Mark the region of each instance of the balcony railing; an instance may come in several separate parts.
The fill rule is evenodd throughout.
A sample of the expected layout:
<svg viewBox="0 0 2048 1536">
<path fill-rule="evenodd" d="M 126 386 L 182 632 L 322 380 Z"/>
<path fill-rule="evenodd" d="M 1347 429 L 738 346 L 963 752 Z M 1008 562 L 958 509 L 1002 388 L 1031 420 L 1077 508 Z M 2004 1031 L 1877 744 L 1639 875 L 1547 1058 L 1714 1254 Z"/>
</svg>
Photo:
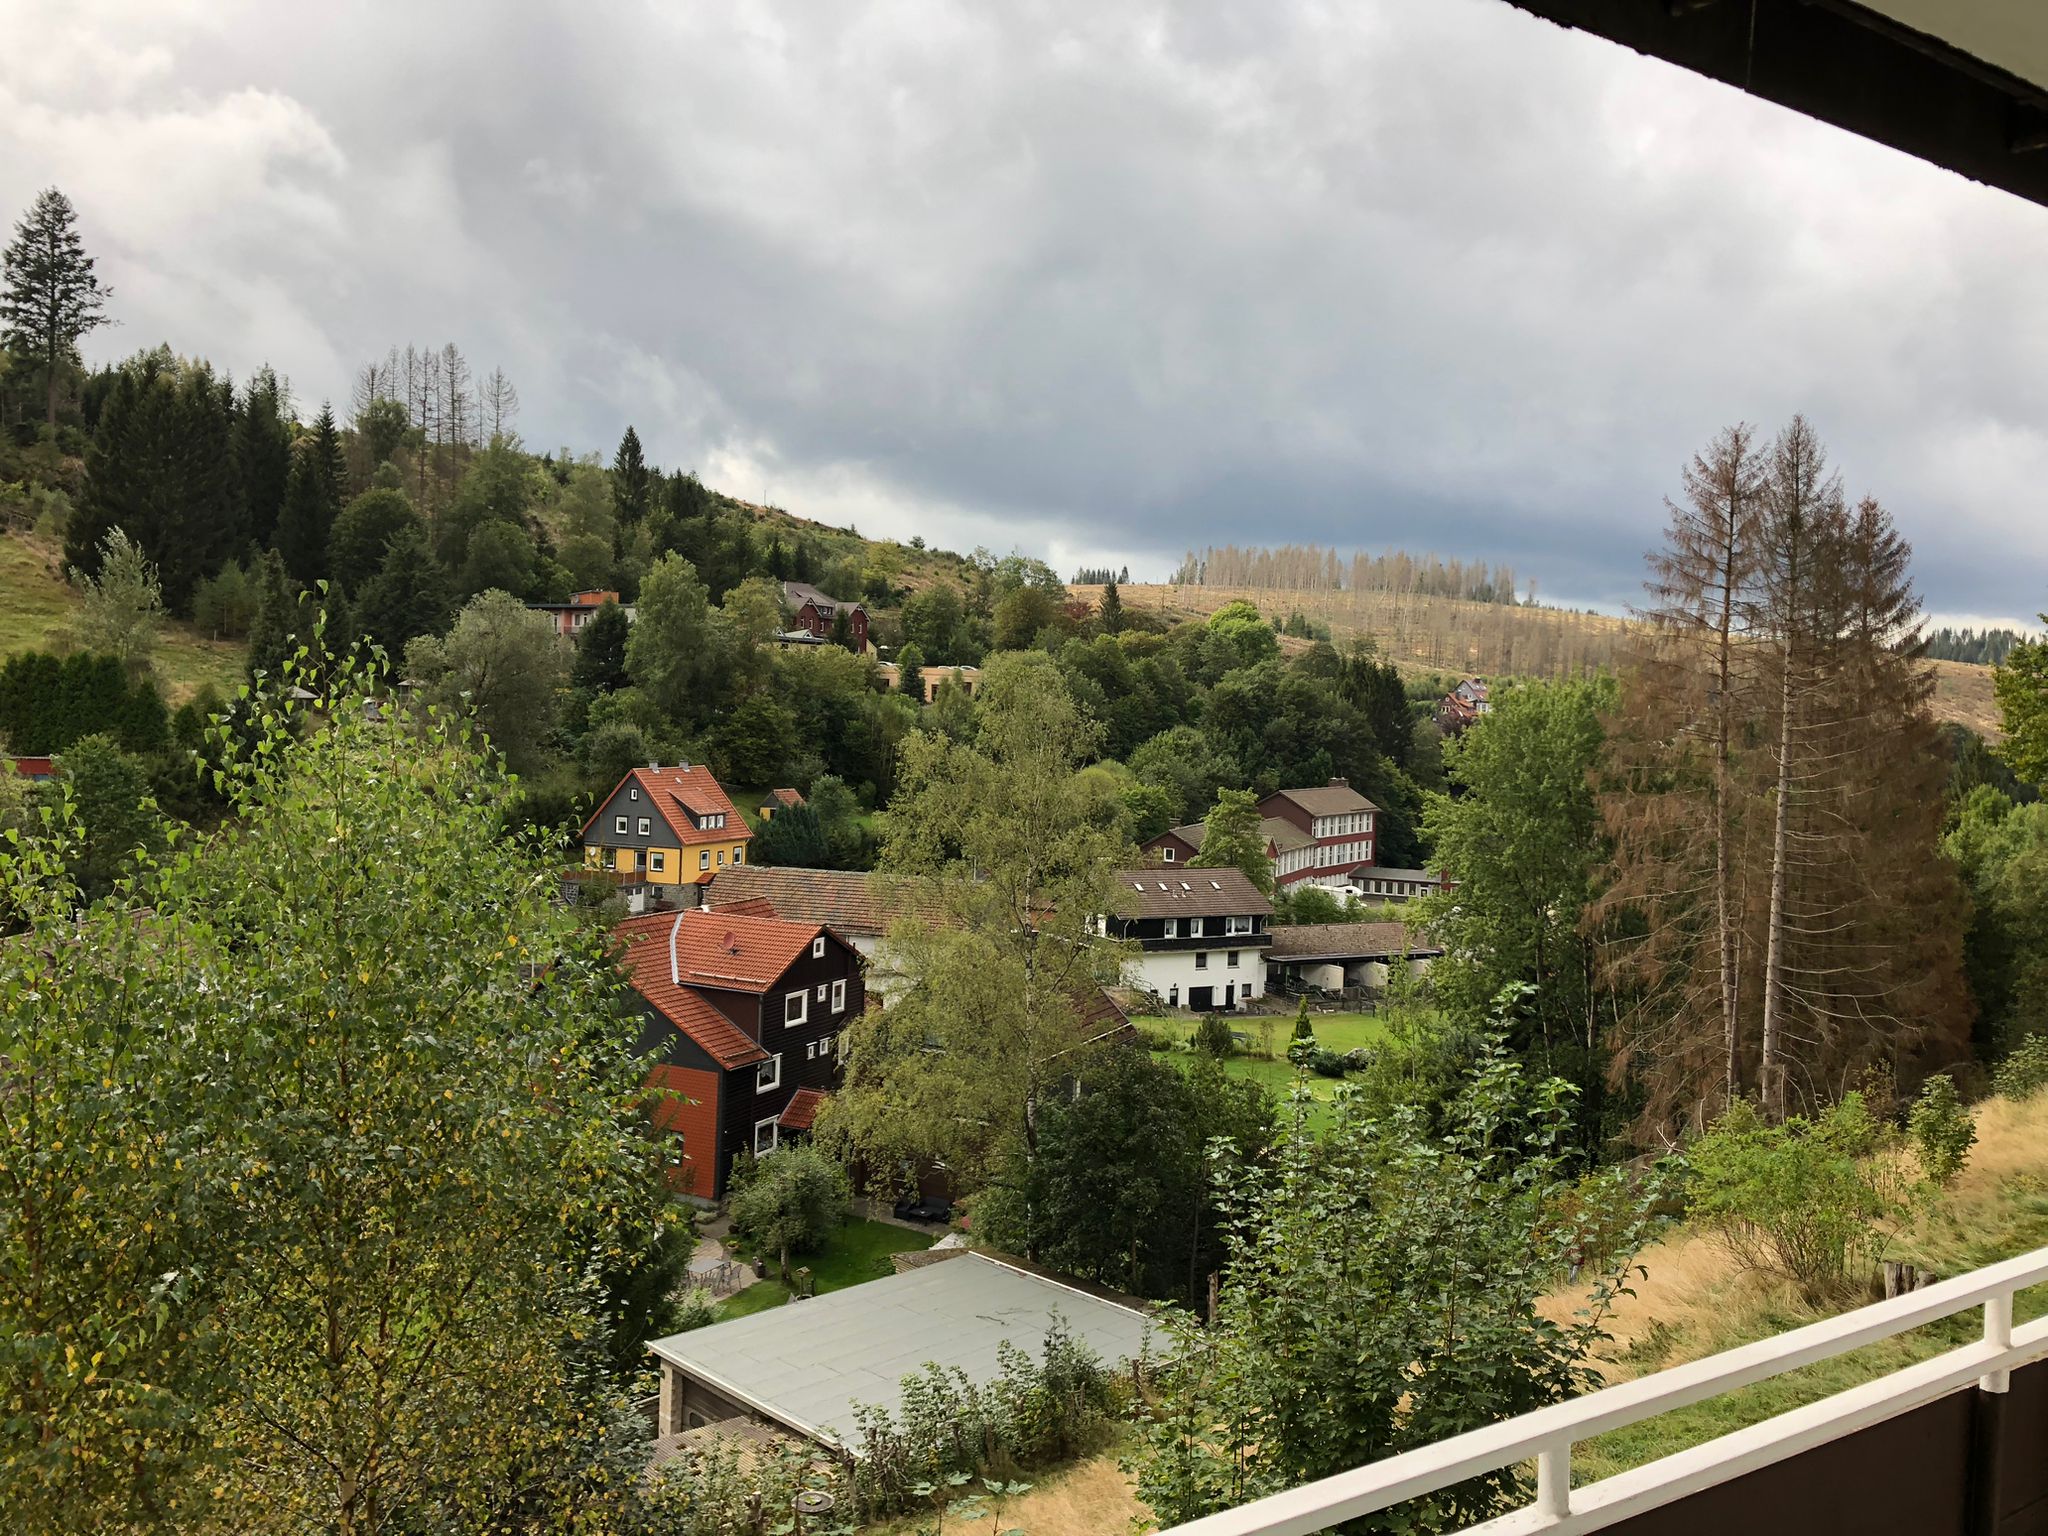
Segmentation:
<svg viewBox="0 0 2048 1536">
<path fill-rule="evenodd" d="M 1990 1393 L 2005 1393 L 2012 1370 L 2048 1356 L 2048 1318 L 2013 1326 L 2014 1293 L 2048 1281 L 2048 1247 L 2030 1254 L 1733 1350 L 1636 1379 L 1176 1527 L 1163 1536 L 1303 1536 L 1447 1488 L 1485 1472 L 1534 1461 L 1538 1470 L 1535 1497 L 1531 1504 L 1472 1529 L 1490 1536 L 1532 1532 L 1589 1532 L 1637 1516 L 1883 1422 L 1973 1384 Z M 1583 1487 L 1571 1487 L 1571 1457 L 1574 1444 L 1974 1309 L 1983 1310 L 1983 1338 L 1833 1396 Z"/>
</svg>

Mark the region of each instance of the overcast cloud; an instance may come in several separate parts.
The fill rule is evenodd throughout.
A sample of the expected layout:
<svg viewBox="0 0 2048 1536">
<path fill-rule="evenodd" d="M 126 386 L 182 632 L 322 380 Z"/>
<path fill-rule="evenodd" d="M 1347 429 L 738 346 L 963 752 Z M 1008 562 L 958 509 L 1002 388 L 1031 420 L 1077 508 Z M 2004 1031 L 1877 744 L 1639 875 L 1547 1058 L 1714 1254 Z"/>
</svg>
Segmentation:
<svg viewBox="0 0 2048 1536">
<path fill-rule="evenodd" d="M 95 361 L 163 340 L 241 374 L 268 359 L 306 400 L 345 399 L 352 371 L 393 343 L 450 341 L 516 380 L 529 444 L 609 451 L 630 419 L 655 457 L 734 493 L 868 531 L 1122 565 L 1155 579 L 1190 545 L 1297 540 L 1506 560 L 1557 600 L 1626 603 L 1682 460 L 1726 421 L 1812 416 L 1856 489 L 1884 498 L 1914 542 L 1929 606 L 1944 614 L 2027 619 L 2048 600 L 2048 212 L 1490 0 L 1239 0 L 1230 4 L 592 3 L 241 4 L 241 0 L 0 1 L 0 204 L 10 220 L 45 183 L 72 194 L 124 324 L 91 340 Z"/>
</svg>

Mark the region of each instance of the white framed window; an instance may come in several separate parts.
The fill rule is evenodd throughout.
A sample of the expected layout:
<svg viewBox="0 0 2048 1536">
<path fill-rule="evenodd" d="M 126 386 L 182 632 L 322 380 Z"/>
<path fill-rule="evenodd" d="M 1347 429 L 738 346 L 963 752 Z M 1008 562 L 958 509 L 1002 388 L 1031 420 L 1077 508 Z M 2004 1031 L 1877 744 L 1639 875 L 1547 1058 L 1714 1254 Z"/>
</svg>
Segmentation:
<svg viewBox="0 0 2048 1536">
<path fill-rule="evenodd" d="M 780 1074 L 781 1056 L 778 1054 L 757 1065 L 756 1092 L 768 1091 L 780 1087 Z"/>
<path fill-rule="evenodd" d="M 830 1011 L 834 1014 L 842 1013 L 846 1006 L 846 982 L 843 978 L 831 982 Z"/>
<path fill-rule="evenodd" d="M 629 822 L 626 816 L 621 815 L 615 818 L 615 833 L 622 836 L 627 834 Z"/>
<path fill-rule="evenodd" d="M 740 847 L 735 847 L 732 856 L 732 861 L 734 865 L 739 865 L 743 863 L 743 859 L 744 849 Z"/>
<path fill-rule="evenodd" d="M 1179 920 L 1175 918 L 1165 918 L 1163 922 L 1163 937 L 1171 939 L 1179 936 Z"/>
<path fill-rule="evenodd" d="M 1176 850 L 1170 845 L 1166 845 L 1162 848 L 1163 862 L 1170 864 L 1176 862 Z"/>
<path fill-rule="evenodd" d="M 821 1003 L 825 1002 L 827 995 L 827 984 L 823 983 L 819 983 L 816 988 L 816 1000 Z"/>
<path fill-rule="evenodd" d="M 665 868 L 665 854 L 660 851 L 653 851 L 649 857 L 649 869 L 655 872 L 663 872 Z"/>
<path fill-rule="evenodd" d="M 818 1053 L 818 1042 L 810 1042 L 806 1047 L 806 1060 L 814 1060 Z"/>
<path fill-rule="evenodd" d="M 1196 970 L 1204 970 L 1208 969 L 1209 953 L 1205 951 L 1197 951 L 1194 956 L 1194 965 Z"/>
<path fill-rule="evenodd" d="M 642 836 L 649 835 L 651 828 L 650 817 L 638 817 L 636 829 L 637 834 Z"/>
<path fill-rule="evenodd" d="M 629 793 L 632 800 L 637 801 L 640 797 L 637 785 L 630 787 Z"/>
<path fill-rule="evenodd" d="M 829 1059 L 832 1055 L 835 1039 L 834 1035 L 827 1034 L 821 1037 L 818 1043 L 818 1049 L 820 1057 Z"/>
<path fill-rule="evenodd" d="M 1248 934 L 1252 931 L 1253 919 L 1248 915 L 1228 917 L 1226 921 L 1226 933 L 1232 935 Z"/>
<path fill-rule="evenodd" d="M 708 851 L 700 851 L 700 861 L 699 865 L 700 871 L 708 870 L 710 866 L 710 856 Z"/>
<path fill-rule="evenodd" d="M 813 941 L 811 948 L 811 954 L 813 958 L 824 958 L 826 942 L 823 936 L 819 934 Z"/>
<path fill-rule="evenodd" d="M 777 1117 L 770 1117 L 756 1122 L 754 1130 L 754 1151 L 757 1156 L 765 1156 L 776 1150 L 779 1145 L 779 1129 Z"/>
<path fill-rule="evenodd" d="M 1240 965 L 1240 951 L 1232 950 L 1227 952 L 1227 966 L 1234 969 Z"/>
<path fill-rule="evenodd" d="M 785 994 L 785 1026 L 799 1025 L 807 1021 L 807 1011 L 808 997 L 805 991 L 800 990 Z"/>
<path fill-rule="evenodd" d="M 717 851 L 717 863 L 719 867 L 724 868 L 727 862 L 727 855 L 726 850 L 721 849 Z"/>
</svg>

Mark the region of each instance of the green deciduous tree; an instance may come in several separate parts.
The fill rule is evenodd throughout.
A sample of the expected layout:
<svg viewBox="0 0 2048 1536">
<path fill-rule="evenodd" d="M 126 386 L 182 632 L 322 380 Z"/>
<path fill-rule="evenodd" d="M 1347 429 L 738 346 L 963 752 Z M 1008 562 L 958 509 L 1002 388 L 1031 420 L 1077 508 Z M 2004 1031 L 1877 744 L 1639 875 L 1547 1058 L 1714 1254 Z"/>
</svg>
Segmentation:
<svg viewBox="0 0 2048 1536">
<path fill-rule="evenodd" d="M 1076 814 L 1075 773 L 1094 750 L 1095 729 L 1075 707 L 1049 657 L 997 658 L 987 670 L 972 743 L 916 731 L 905 740 L 880 863 L 884 878 L 930 880 L 944 919 L 905 922 L 890 930 L 891 951 L 904 982 L 900 1000 L 852 1025 L 847 1085 L 822 1122 L 884 1166 L 899 1156 L 938 1156 L 969 1186 L 983 1181 L 999 1153 L 1028 1166 L 1036 1149 L 1038 1108 L 1093 1032 L 1076 1005 L 1093 987 L 1117 977 L 1118 948 L 1095 933 L 1094 917 L 1113 908 L 1114 872 L 1131 854 L 1115 828 Z"/>
<path fill-rule="evenodd" d="M 403 492 L 393 488 L 374 488 L 353 499 L 336 517 L 328 537 L 326 572 L 330 579 L 351 594 L 359 594 L 383 567 L 388 548 L 403 532 L 425 538 L 425 525 Z"/>
<path fill-rule="evenodd" d="M 2006 737 L 1999 753 L 2022 779 L 2034 785 L 2048 785 L 2048 641 L 2026 641 L 2014 646 L 1994 675 L 1994 689 Z M 2048 615 L 2042 615 L 2042 622 L 2048 625 Z"/>
<path fill-rule="evenodd" d="M 1139 1492 L 1163 1523 L 1179 1523 L 1574 1396 L 1597 1380 L 1591 1358 L 1603 1316 L 1647 1227 L 1640 1202 L 1619 1174 L 1583 1183 L 1570 1152 L 1570 1087 L 1554 1079 L 1531 1083 L 1497 1043 L 1466 1082 L 1438 1132 L 1411 1106 L 1380 1114 L 1341 1098 L 1326 1134 L 1310 1132 L 1301 1098 L 1267 1169 L 1222 1172 L 1227 1258 L 1215 1324 L 1205 1330 L 1183 1313 L 1168 1322 L 1174 1345 L 1157 1416 L 1141 1426 Z M 1367 1530 L 1461 1529 L 1500 1512 L 1527 1493 L 1522 1470 L 1510 1467 L 1346 1527 Z M 1537 1304 L 1583 1262 L 1589 1306 L 1571 1322 L 1552 1321 Z"/>
<path fill-rule="evenodd" d="M 595 693 L 611 691 L 626 685 L 626 648 L 631 625 L 619 604 L 606 601 L 576 636 L 577 655 L 573 670 L 573 681 L 576 687 Z"/>
<path fill-rule="evenodd" d="M 137 854 L 160 846 L 162 836 L 144 765 L 107 734 L 81 736 L 65 748 L 61 763 L 63 780 L 76 811 L 78 835 L 72 873 L 81 892 L 91 901 L 109 893 L 124 874 L 128 873 Z"/>
<path fill-rule="evenodd" d="M 1267 854 L 1257 799 L 1249 790 L 1219 789 L 1216 801 L 1206 820 L 1202 847 L 1190 862 L 1194 867 L 1233 868 L 1243 873 L 1264 894 L 1270 896 L 1273 889 L 1273 865 Z"/>
<path fill-rule="evenodd" d="M 510 594 L 495 591 L 482 594 L 463 607 L 447 637 L 420 636 L 406 650 L 405 671 L 424 699 L 448 712 L 471 714 L 509 765 L 520 771 L 536 764 L 557 719 L 568 675 L 568 658 L 547 615 L 529 610 Z"/>
<path fill-rule="evenodd" d="M 1483 1018 L 1504 987 L 1523 982 L 1534 989 L 1514 1026 L 1513 1044 L 1531 1052 L 1540 1070 L 1570 1078 L 1585 1094 L 1586 1134 L 1597 1141 L 1605 1066 L 1593 944 L 1580 927 L 1602 849 L 1590 775 L 1603 745 L 1602 715 L 1613 706 L 1613 683 L 1606 681 L 1519 685 L 1495 695 L 1491 711 L 1467 731 L 1450 765 L 1458 796 L 1432 796 L 1424 817 L 1438 867 L 1457 884 L 1454 892 L 1423 898 L 1417 916 L 1443 943 L 1446 955 L 1432 969 L 1432 984 L 1445 1007 L 1468 1022 Z"/>
<path fill-rule="evenodd" d="M 790 1280 L 790 1255 L 819 1247 L 847 1217 L 851 1191 L 845 1170 L 818 1149 L 807 1144 L 787 1147 L 759 1160 L 731 1194 L 729 1205 L 734 1234 L 760 1254 L 775 1254 L 782 1280 Z"/>
<path fill-rule="evenodd" d="M 87 651 L 114 657 L 133 675 L 146 671 L 153 653 L 163 607 L 156 568 L 121 528 L 110 529 L 100 548 L 95 575 L 73 566 L 70 574 L 84 601 L 76 624 L 78 643 Z"/>
<path fill-rule="evenodd" d="M 633 624 L 626 644 L 625 663 L 629 677 L 669 718 L 688 731 L 707 721 L 724 700 L 721 662 L 729 649 L 723 617 L 714 618 L 709 594 L 689 562 L 672 553 L 658 560 L 643 580 Z"/>
<path fill-rule="evenodd" d="M 40 193 L 17 224 L 13 238 L 0 257 L 0 337 L 9 349 L 39 362 L 46 382 L 46 422 L 56 425 L 62 370 L 78 365 L 77 343 L 84 334 L 107 323 L 103 307 L 111 292 L 94 276 L 94 263 L 78 234 L 75 209 L 62 192 L 51 186 Z"/>
</svg>

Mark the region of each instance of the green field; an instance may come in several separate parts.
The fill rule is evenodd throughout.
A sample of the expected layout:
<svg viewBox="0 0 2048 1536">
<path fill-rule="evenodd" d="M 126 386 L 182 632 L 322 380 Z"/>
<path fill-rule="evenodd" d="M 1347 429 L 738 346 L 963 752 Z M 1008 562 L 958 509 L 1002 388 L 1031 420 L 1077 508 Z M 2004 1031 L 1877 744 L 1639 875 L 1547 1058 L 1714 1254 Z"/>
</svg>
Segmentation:
<svg viewBox="0 0 2048 1536">
<path fill-rule="evenodd" d="M 1298 1086 L 1305 1087 L 1313 1101 L 1307 1123 L 1318 1132 L 1328 1125 L 1330 1104 L 1341 1081 L 1298 1070 L 1284 1055 L 1295 1024 L 1292 1014 L 1231 1017 L 1231 1028 L 1250 1040 L 1225 1062 L 1225 1072 L 1231 1076 L 1259 1082 L 1283 1099 Z M 1387 1025 L 1377 1016 L 1358 1013 L 1311 1014 L 1311 1024 L 1320 1047 L 1341 1053 L 1375 1044 L 1387 1036 Z M 1192 1039 L 1197 1022 L 1189 1017 L 1137 1016 L 1131 1021 L 1152 1040 L 1178 1046 Z M 1186 1051 L 1171 1051 L 1168 1058 L 1184 1063 L 1192 1058 Z"/>
<path fill-rule="evenodd" d="M 935 1236 L 881 1222 L 857 1219 L 846 1222 L 817 1253 L 792 1255 L 792 1266 L 809 1265 L 819 1294 L 893 1274 L 890 1254 L 929 1248 Z M 719 1303 L 716 1320 L 725 1321 L 780 1305 L 789 1299 L 789 1290 L 778 1279 L 763 1279 Z"/>
<path fill-rule="evenodd" d="M 29 535 L 0 535 L 0 658 L 25 650 L 69 647 L 68 632 L 81 606 L 78 596 L 62 577 L 61 550 Z M 243 680 L 246 650 L 241 643 L 206 639 L 185 624 L 167 621 L 161 628 L 153 665 L 168 699 L 175 707 L 209 681 L 226 696 Z"/>
</svg>

